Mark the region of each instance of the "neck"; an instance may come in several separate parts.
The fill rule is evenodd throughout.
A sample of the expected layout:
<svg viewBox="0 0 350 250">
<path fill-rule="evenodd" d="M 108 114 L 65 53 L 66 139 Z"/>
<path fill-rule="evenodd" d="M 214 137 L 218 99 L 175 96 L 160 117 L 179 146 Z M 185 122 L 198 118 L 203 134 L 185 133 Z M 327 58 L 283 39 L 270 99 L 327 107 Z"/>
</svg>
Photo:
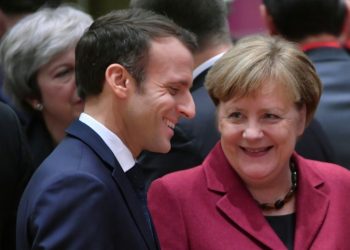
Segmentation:
<svg viewBox="0 0 350 250">
<path fill-rule="evenodd" d="M 294 190 L 292 190 L 293 182 L 295 186 L 296 181 L 292 181 L 292 172 L 288 166 L 280 175 L 269 181 L 260 185 L 248 186 L 248 189 L 261 208 L 264 215 L 280 215 L 289 214 L 294 212 Z M 278 201 L 282 203 L 281 207 L 275 207 L 276 201 Z"/>
<path fill-rule="evenodd" d="M 126 105 L 121 102 L 117 102 L 114 98 L 110 98 L 110 94 L 100 94 L 102 95 L 87 98 L 85 104 L 84 108 L 84 112 L 89 115 L 102 124 L 108 129 L 116 135 L 131 152 L 135 160 L 142 150 L 133 147 L 134 143 L 129 139 L 134 137 L 125 129 L 123 117 L 127 117 L 128 116 L 123 114 L 126 112 L 122 108 L 118 108 Z M 109 92 L 112 93 L 112 91 Z"/>
<path fill-rule="evenodd" d="M 65 134 L 65 129 L 69 126 L 70 122 L 66 122 L 58 121 L 55 119 L 51 119 L 51 117 L 45 116 L 43 113 L 43 118 L 48 131 L 52 138 L 55 145 L 57 145 L 64 137 L 66 133 Z"/>
</svg>

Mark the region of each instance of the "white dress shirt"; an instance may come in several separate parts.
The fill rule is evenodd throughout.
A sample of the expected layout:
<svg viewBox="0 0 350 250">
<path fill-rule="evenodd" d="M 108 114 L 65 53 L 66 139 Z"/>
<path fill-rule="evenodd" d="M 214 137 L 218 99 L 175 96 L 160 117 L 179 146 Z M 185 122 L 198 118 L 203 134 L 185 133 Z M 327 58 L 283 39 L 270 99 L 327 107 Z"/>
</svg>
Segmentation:
<svg viewBox="0 0 350 250">
<path fill-rule="evenodd" d="M 207 60 L 194 69 L 193 74 L 193 79 L 194 79 L 205 70 L 212 66 L 213 66 L 214 63 L 222 57 L 225 52 L 223 52 Z"/>
<path fill-rule="evenodd" d="M 79 118 L 80 121 L 84 123 L 97 133 L 111 150 L 121 166 L 124 172 L 128 171 L 130 169 L 134 166 L 135 162 L 131 152 L 120 139 L 117 135 L 107 128 L 101 123 L 86 113 L 82 113 Z"/>
</svg>

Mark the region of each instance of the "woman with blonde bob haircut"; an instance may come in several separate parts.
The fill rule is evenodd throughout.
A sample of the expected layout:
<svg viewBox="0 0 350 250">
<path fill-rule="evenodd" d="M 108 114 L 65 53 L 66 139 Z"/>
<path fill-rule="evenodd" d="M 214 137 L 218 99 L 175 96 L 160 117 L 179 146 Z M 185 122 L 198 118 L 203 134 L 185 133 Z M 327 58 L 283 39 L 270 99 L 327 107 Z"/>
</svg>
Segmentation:
<svg viewBox="0 0 350 250">
<path fill-rule="evenodd" d="M 350 243 L 347 239 L 350 232 L 350 221 L 345 218 L 350 218 L 350 204 L 344 201 L 350 188 L 350 172 L 344 168 L 334 164 L 306 159 L 294 151 L 296 142 L 312 119 L 318 104 L 322 90 L 320 81 L 311 62 L 297 46 L 278 37 L 252 36 L 241 40 L 216 63 L 208 73 L 205 84 L 217 108 L 218 129 L 222 138 L 200 166 L 191 169 L 170 174 L 153 182 L 149 190 L 149 206 L 160 241 L 162 249 L 209 249 L 349 249 Z"/>
</svg>

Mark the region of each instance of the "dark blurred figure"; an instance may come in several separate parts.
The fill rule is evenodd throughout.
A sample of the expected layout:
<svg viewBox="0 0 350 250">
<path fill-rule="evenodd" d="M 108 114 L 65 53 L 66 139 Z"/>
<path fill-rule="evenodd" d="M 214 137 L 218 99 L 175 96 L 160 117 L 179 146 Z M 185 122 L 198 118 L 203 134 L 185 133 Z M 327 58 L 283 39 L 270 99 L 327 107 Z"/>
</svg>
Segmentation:
<svg viewBox="0 0 350 250">
<path fill-rule="evenodd" d="M 186 169 L 200 164 L 219 139 L 219 134 L 216 127 L 215 116 L 215 107 L 206 90 L 203 85 L 205 77 L 208 71 L 212 66 L 232 45 L 227 16 L 227 7 L 225 2 L 221 0 L 190 0 L 131 0 L 130 7 L 135 8 L 142 8 L 151 10 L 168 17 L 184 28 L 192 32 L 197 36 L 199 47 L 194 53 L 195 67 L 193 74 L 193 84 L 191 91 L 196 107 L 196 115 L 194 119 L 188 120 L 182 119 L 177 125 L 175 129 L 175 134 L 171 142 L 171 151 L 166 154 L 161 154 L 145 152 L 139 159 L 143 164 L 149 182 L 163 175 L 177 170 Z"/>
<path fill-rule="evenodd" d="M 261 7 L 261 11 L 270 34 L 275 35 L 280 35 L 289 40 L 299 43 L 301 47 L 311 60 L 315 66 L 323 85 L 323 92 L 315 117 L 320 123 L 325 133 L 329 140 L 335 154 L 335 162 L 347 168 L 350 168 L 350 155 L 348 150 L 349 146 L 350 130 L 349 124 L 350 120 L 350 57 L 340 43 L 339 38 L 342 33 L 346 18 L 347 12 L 346 3 L 342 0 L 264 0 Z"/>
<path fill-rule="evenodd" d="M 15 106 L 20 112 L 25 131 L 35 166 L 39 165 L 55 147 L 65 135 L 65 130 L 72 121 L 79 116 L 83 109 L 84 102 L 77 95 L 75 80 L 75 56 L 74 52 L 76 44 L 85 30 L 92 22 L 91 16 L 84 12 L 71 6 L 62 5 L 56 8 L 43 8 L 19 21 L 4 37 L 0 46 L 0 61 L 3 66 L 4 74 L 4 89 Z"/>
<path fill-rule="evenodd" d="M 0 167 L 0 199 L 1 203 L 0 208 L 0 250 L 10 250 L 15 249 L 15 236 L 16 214 L 19 199 L 27 181 L 33 170 L 26 142 L 23 135 L 19 121 L 14 111 L 7 105 L 1 102 L 0 103 L 0 158 L 1 162 Z"/>
</svg>

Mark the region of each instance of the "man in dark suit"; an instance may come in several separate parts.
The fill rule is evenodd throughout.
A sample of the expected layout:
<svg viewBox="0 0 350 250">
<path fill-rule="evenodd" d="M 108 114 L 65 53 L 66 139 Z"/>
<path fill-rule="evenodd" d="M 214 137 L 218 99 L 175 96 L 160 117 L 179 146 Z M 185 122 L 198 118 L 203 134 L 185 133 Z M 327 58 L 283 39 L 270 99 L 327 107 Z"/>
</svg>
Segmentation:
<svg viewBox="0 0 350 250">
<path fill-rule="evenodd" d="M 0 103 L 0 158 L 1 162 L 0 167 L 0 243 L 0 249 L 9 250 L 15 249 L 15 236 L 16 214 L 17 208 L 21 193 L 24 189 L 25 185 L 33 170 L 27 144 L 24 138 L 19 121 L 14 111 L 8 106 L 1 102 Z"/>
<path fill-rule="evenodd" d="M 342 47 L 339 41 L 346 20 L 347 12 L 345 0 L 264 0 L 261 7 L 261 11 L 269 31 L 273 35 L 279 34 L 289 40 L 299 43 L 301 47 L 309 57 L 314 64 L 323 85 L 323 93 L 315 116 L 320 123 L 335 153 L 336 163 L 350 169 L 350 158 L 349 149 L 350 128 L 349 124 L 350 120 L 350 57 Z"/>
<path fill-rule="evenodd" d="M 227 9 L 224 1 L 220 0 L 152 0 L 131 0 L 130 7 L 135 8 L 142 8 L 154 11 L 170 18 L 182 27 L 193 32 L 197 36 L 198 42 L 198 47 L 194 54 L 195 62 L 195 69 L 193 73 L 193 84 L 191 91 L 196 107 L 196 115 L 194 119 L 190 120 L 181 119 L 175 128 L 175 134 L 171 141 L 172 147 L 169 153 L 163 154 L 144 152 L 139 159 L 143 164 L 147 177 L 149 183 L 153 180 L 167 173 L 192 167 L 200 164 L 219 139 L 219 134 L 216 125 L 215 107 L 206 90 L 203 85 L 206 74 L 211 67 L 232 45 L 227 16 Z"/>
<path fill-rule="evenodd" d="M 165 153 L 170 150 L 170 142 L 175 125 L 180 117 L 192 118 L 195 113 L 194 103 L 189 90 L 192 83 L 192 72 L 194 65 L 192 53 L 196 45 L 195 37 L 166 18 L 149 11 L 129 9 L 112 12 L 97 19 L 89 28 L 78 43 L 76 49 L 76 80 L 79 94 L 85 101 L 84 113 L 67 130 L 67 136 L 56 148 L 35 172 L 22 197 L 19 208 L 17 224 L 17 237 L 18 249 L 92 249 L 130 249 L 134 250 L 158 249 L 156 235 L 144 201 L 145 197 L 140 184 L 141 178 L 132 172 L 139 170 L 134 161 L 143 150 Z"/>
</svg>

